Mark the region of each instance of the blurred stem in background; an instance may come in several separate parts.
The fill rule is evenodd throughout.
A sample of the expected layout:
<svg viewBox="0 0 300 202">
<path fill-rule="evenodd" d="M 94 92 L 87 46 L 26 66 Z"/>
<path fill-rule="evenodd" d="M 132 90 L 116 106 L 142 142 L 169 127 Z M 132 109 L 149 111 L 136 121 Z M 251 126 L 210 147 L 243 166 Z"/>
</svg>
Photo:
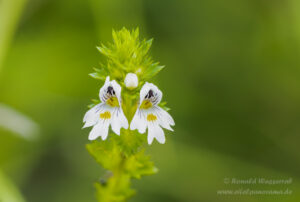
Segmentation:
<svg viewBox="0 0 300 202">
<path fill-rule="evenodd" d="M 7 202 L 25 202 L 25 201 L 21 195 L 18 190 L 12 182 L 8 179 L 7 178 L 0 170 L 0 201 Z"/>
<path fill-rule="evenodd" d="M 12 132 L 14 133 L 12 134 L 17 134 L 21 137 L 27 140 L 34 140 L 36 137 L 38 133 L 39 129 L 38 125 L 28 117 L 24 115 L 12 108 L 8 106 L 1 103 L 0 104 L 0 128 L 3 128 Z"/>
<path fill-rule="evenodd" d="M 24 7 L 27 0 L 4 0 L 0 2 L 0 73 L 3 66 L 6 53 L 9 47 L 14 35 L 17 26 Z M 37 124 L 33 122 L 30 118 L 26 117 L 10 107 L 0 103 L 0 127 L 4 128 L 27 139 L 32 137 L 37 134 L 38 128 Z"/>
<path fill-rule="evenodd" d="M 16 28 L 22 12 L 25 4 L 27 0 L 3 0 L 1 1 L 0 2 L 0 71 L 1 71 L 4 61 L 5 56 L 15 32 Z"/>
<path fill-rule="evenodd" d="M 3 67 L 5 57 L 12 40 L 18 23 L 25 4 L 27 0 L 2 0 L 0 3 L 0 74 Z M 0 103 L 0 126 L 17 134 L 25 138 L 30 136 L 32 131 L 37 129 L 37 125 L 28 118 L 22 115 L 13 109 L 7 106 Z M 25 201 L 22 196 L 17 187 L 8 178 L 0 169 L 0 201 L 9 202 L 23 202 Z"/>
</svg>

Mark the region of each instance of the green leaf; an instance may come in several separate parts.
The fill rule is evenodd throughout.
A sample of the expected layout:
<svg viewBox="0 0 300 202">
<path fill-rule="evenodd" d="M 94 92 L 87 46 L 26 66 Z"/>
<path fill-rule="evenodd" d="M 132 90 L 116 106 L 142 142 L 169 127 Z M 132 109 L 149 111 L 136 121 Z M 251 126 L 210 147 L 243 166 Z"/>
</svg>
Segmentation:
<svg viewBox="0 0 300 202">
<path fill-rule="evenodd" d="M 108 74 L 104 68 L 99 69 L 95 68 L 94 69 L 96 72 L 88 74 L 93 78 L 98 79 L 102 81 L 106 81 L 105 80 Z"/>
<path fill-rule="evenodd" d="M 162 70 L 165 66 L 163 66 L 157 65 L 160 63 L 153 63 L 144 73 L 143 78 L 145 79 L 149 79 L 153 77 Z"/>
<path fill-rule="evenodd" d="M 171 109 L 166 106 L 167 102 L 165 101 L 158 104 L 162 109 L 164 109 L 166 111 L 170 111 Z"/>
<path fill-rule="evenodd" d="M 135 154 L 143 143 L 146 141 L 146 135 L 142 134 L 140 134 L 136 131 L 126 130 L 122 129 L 121 131 L 121 135 L 119 136 L 116 135 L 112 135 L 111 139 L 114 140 L 119 147 L 122 153 L 127 157 L 128 157 Z"/>
<path fill-rule="evenodd" d="M 150 156 L 144 154 L 144 150 L 141 150 L 140 152 L 128 158 L 128 159 L 126 162 L 126 166 L 125 168 L 128 173 L 133 177 L 139 179 L 144 175 L 151 175 L 157 173 L 158 170 L 154 165 L 152 161 L 150 161 Z"/>
<path fill-rule="evenodd" d="M 113 170 L 120 164 L 121 160 L 120 151 L 113 141 L 98 141 L 96 140 L 91 143 L 86 145 L 86 147 L 90 154 L 94 157 L 97 162 L 103 166 L 103 168 L 110 170 Z"/>
<path fill-rule="evenodd" d="M 93 108 L 95 106 L 100 103 L 100 100 L 98 99 L 92 99 L 92 101 L 93 103 L 89 105 L 88 106 L 89 109 Z"/>
</svg>

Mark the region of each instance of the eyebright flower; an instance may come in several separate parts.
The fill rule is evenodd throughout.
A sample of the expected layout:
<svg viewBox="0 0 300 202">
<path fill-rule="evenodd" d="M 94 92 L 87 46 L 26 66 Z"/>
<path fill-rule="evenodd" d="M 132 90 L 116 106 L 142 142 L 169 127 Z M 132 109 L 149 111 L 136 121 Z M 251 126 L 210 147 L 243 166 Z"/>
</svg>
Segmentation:
<svg viewBox="0 0 300 202">
<path fill-rule="evenodd" d="M 124 82 L 126 87 L 129 89 L 133 89 L 137 87 L 138 85 L 138 78 L 136 74 L 132 73 L 128 73 L 125 78 Z"/>
<path fill-rule="evenodd" d="M 109 75 L 106 79 L 105 83 L 101 89 L 99 95 L 101 102 L 89 110 L 85 115 L 83 121 L 85 124 L 82 128 L 94 126 L 89 135 L 89 140 L 94 140 L 101 136 L 102 140 L 106 139 L 108 135 L 109 125 L 111 125 L 113 131 L 118 135 L 120 135 L 120 130 L 122 127 L 126 129 L 128 128 L 128 123 L 127 119 L 124 114 L 121 105 L 121 86 L 114 80 L 110 81 Z"/>
<path fill-rule="evenodd" d="M 175 124 L 173 119 L 170 114 L 158 106 L 162 98 L 162 92 L 154 84 L 146 82 L 142 88 L 140 92 L 140 100 L 138 108 L 136 112 L 130 125 L 130 129 L 133 130 L 138 129 L 139 133 L 145 133 L 147 127 L 148 129 L 148 134 L 147 141 L 148 139 L 148 144 L 152 144 L 154 137 L 159 143 L 164 144 L 165 142 L 165 137 L 163 129 L 161 127 L 165 128 L 172 131 L 174 130 L 169 126 L 174 126 Z"/>
</svg>

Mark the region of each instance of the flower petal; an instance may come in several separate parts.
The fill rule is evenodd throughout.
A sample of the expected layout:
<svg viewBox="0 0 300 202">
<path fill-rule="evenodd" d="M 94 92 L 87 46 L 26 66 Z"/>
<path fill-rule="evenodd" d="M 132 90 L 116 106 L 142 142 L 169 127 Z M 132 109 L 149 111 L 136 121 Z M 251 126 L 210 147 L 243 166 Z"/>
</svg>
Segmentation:
<svg viewBox="0 0 300 202">
<path fill-rule="evenodd" d="M 84 127 L 94 126 L 89 135 L 89 140 L 93 140 L 101 136 L 102 140 L 106 139 L 108 135 L 109 125 L 112 124 L 112 129 L 116 134 L 120 135 L 120 130 L 122 127 L 126 129 L 128 128 L 128 122 L 125 116 L 121 107 L 121 87 L 115 80 L 111 81 L 109 76 L 108 76 L 102 88 L 100 89 L 99 96 L 102 103 L 97 105 L 87 112 L 84 118 L 85 123 Z"/>
<path fill-rule="evenodd" d="M 110 80 L 110 76 L 107 76 L 105 82 L 105 84 L 109 82 Z"/>
<path fill-rule="evenodd" d="M 106 93 L 107 93 L 107 89 L 110 85 L 110 77 L 108 76 L 107 75 L 106 80 L 104 84 L 101 88 L 99 92 L 99 97 L 102 103 L 103 101 L 103 103 L 106 102 L 107 98 Z"/>
<path fill-rule="evenodd" d="M 120 135 L 121 123 L 119 121 L 118 117 L 116 117 L 112 119 L 112 121 L 111 125 L 112 129 L 114 132 L 115 133 L 118 135 Z"/>
<path fill-rule="evenodd" d="M 133 89 L 137 87 L 138 85 L 138 78 L 136 74 L 134 73 L 127 73 L 127 74 L 124 81 L 125 86 L 129 89 Z"/>
<path fill-rule="evenodd" d="M 128 128 L 128 123 L 127 119 L 124 114 L 122 109 L 120 108 L 119 108 L 115 110 L 113 114 L 112 123 L 111 121 L 112 130 L 118 135 L 120 135 L 120 130 L 122 127 L 126 129 Z"/>
<path fill-rule="evenodd" d="M 110 122 L 111 121 L 107 120 L 106 121 L 105 120 L 101 131 L 100 130 L 101 133 L 100 135 L 103 141 L 104 140 L 107 138 L 108 134 L 109 126 Z"/>
<path fill-rule="evenodd" d="M 115 106 L 119 105 L 120 107 L 121 105 L 121 87 L 115 80 L 109 81 L 109 77 L 107 77 L 105 83 L 101 89 L 100 88 L 99 96 L 102 103 L 107 103 L 107 102 L 110 98 L 110 102 L 108 104 Z M 116 104 L 114 98 L 116 98 L 117 103 Z"/>
<path fill-rule="evenodd" d="M 166 143 L 165 142 L 165 137 L 164 133 L 162 129 L 157 123 L 158 122 L 152 122 L 148 124 L 148 134 L 147 141 L 148 139 L 148 144 L 151 145 L 154 138 L 157 139 L 158 142 L 162 144 Z"/>
<path fill-rule="evenodd" d="M 107 139 L 109 126 L 112 120 L 112 116 L 114 109 L 114 108 L 110 106 L 105 104 L 106 103 L 101 103 L 101 109 L 99 113 L 98 114 L 98 121 L 96 125 L 95 124 L 89 135 L 89 140 L 94 140 L 101 136 L 102 140 L 103 140 Z"/>
<path fill-rule="evenodd" d="M 120 118 L 119 119 L 121 123 L 121 125 L 123 128 L 128 129 L 129 126 L 128 121 L 125 115 L 124 114 L 123 110 L 121 108 Z"/>
<path fill-rule="evenodd" d="M 132 120 L 130 125 L 130 129 L 133 130 L 138 129 L 139 133 L 144 134 L 146 130 L 147 124 L 145 116 L 146 116 L 144 111 L 137 109 L 137 110 Z"/>
<path fill-rule="evenodd" d="M 114 80 L 110 82 L 114 90 L 115 90 L 116 96 L 119 102 L 120 107 L 121 105 L 121 86 Z"/>
<path fill-rule="evenodd" d="M 100 103 L 89 110 L 87 111 L 84 117 L 83 122 L 85 122 L 85 125 L 82 127 L 84 128 L 92 126 L 96 124 L 97 124 L 97 123 L 99 119 L 99 115 L 104 109 L 104 103 Z"/>
<path fill-rule="evenodd" d="M 158 88 L 157 86 L 151 83 L 146 82 L 143 86 L 140 92 L 140 106 L 144 99 L 146 99 L 146 95 L 153 105 L 157 105 L 161 101 L 162 97 L 162 93 Z M 152 96 L 150 100 L 149 96 L 150 90 L 151 92 L 152 90 L 151 94 Z"/>
<path fill-rule="evenodd" d="M 175 125 L 174 121 L 170 114 L 161 108 L 157 106 L 155 106 L 154 109 L 154 113 L 157 115 L 159 123 L 162 127 L 172 131 L 174 130 L 170 127 L 170 125 L 173 126 Z"/>
<path fill-rule="evenodd" d="M 89 134 L 89 135 L 88 139 L 90 140 L 94 140 L 98 138 L 100 136 L 100 132 L 103 126 L 103 123 L 100 122 L 96 124 L 92 129 Z"/>
<path fill-rule="evenodd" d="M 89 135 L 89 140 L 94 140 L 101 136 L 102 140 L 105 140 L 106 139 L 108 135 L 109 121 L 110 120 L 102 120 L 100 121 L 94 126 Z"/>
</svg>

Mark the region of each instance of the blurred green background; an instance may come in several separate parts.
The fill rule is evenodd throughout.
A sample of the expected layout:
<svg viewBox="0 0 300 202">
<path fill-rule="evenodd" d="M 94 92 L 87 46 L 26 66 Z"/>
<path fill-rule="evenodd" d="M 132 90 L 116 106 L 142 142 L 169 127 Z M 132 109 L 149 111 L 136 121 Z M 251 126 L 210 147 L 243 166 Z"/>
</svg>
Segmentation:
<svg viewBox="0 0 300 202">
<path fill-rule="evenodd" d="M 227 0 L 203 1 L 187 0 L 87 0 L 1 0 L 0 5 L 0 189 L 0 202 L 17 202 L 25 200 L 29 202 L 96 202 L 93 184 L 105 173 L 85 149 L 89 130 L 81 130 L 83 116 L 92 98 L 96 98 L 102 84 L 88 76 L 103 58 L 94 47 L 103 42 L 111 41 L 111 30 L 126 27 L 130 29 L 139 27 L 142 37 L 155 39 L 151 52 L 155 60 L 167 66 L 154 81 L 164 93 L 163 100 L 167 101 L 176 123 L 175 132 L 167 134 L 167 143 L 160 146 L 157 142 L 147 148 L 160 172 L 153 176 L 145 177 L 139 181 L 133 181 L 133 187 L 139 191 L 131 202 L 159 202 L 240 201 L 246 202 L 259 201 L 300 201 L 300 64 L 300 2 L 296 0 Z M 272 179 L 292 179 L 292 183 L 287 185 L 234 185 L 224 183 L 224 179 L 261 178 Z M 288 195 L 219 195 L 216 191 L 226 189 L 234 190 L 241 189 L 271 190 L 288 189 L 293 191 Z M 31 127 L 22 135 L 22 125 Z M 13 131 L 15 127 L 20 127 L 21 132 Z"/>
</svg>

